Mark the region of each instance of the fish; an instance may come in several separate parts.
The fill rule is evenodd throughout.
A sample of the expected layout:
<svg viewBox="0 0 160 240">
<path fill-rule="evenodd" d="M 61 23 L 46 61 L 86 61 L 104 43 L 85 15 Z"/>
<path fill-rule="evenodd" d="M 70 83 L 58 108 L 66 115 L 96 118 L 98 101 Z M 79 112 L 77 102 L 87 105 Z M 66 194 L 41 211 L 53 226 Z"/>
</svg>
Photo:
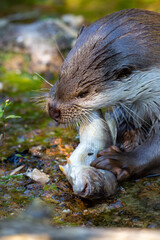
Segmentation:
<svg viewBox="0 0 160 240">
<path fill-rule="evenodd" d="M 112 122 L 111 124 L 107 123 L 107 120 L 104 120 L 101 111 L 97 110 L 92 112 L 88 118 L 84 120 L 80 126 L 79 131 L 79 136 L 80 142 L 76 149 L 73 152 L 67 161 L 67 164 L 63 166 L 61 164 L 59 167 L 70 183 L 72 187 L 74 194 L 79 196 L 83 198 L 92 199 L 106 198 L 116 193 L 117 189 L 117 181 L 115 175 L 111 172 L 107 170 L 97 169 L 89 165 L 96 159 L 98 151 L 105 149 L 104 148 L 107 146 L 111 145 L 115 138 L 112 133 L 117 131 L 111 131 L 109 125 L 113 126 Z M 114 121 L 109 115 L 108 120 L 109 122 Z"/>
</svg>

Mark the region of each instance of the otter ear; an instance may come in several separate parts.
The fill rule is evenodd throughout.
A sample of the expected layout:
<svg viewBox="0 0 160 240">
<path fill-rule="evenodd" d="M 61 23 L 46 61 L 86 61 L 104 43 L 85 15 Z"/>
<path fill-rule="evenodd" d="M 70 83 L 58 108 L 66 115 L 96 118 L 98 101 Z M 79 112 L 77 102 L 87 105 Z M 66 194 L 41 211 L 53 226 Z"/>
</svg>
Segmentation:
<svg viewBox="0 0 160 240">
<path fill-rule="evenodd" d="M 128 66 L 126 66 L 120 69 L 119 70 L 117 73 L 117 79 L 122 79 L 120 78 L 128 77 L 130 74 L 131 76 L 131 74 L 133 70 L 133 68 Z"/>
<path fill-rule="evenodd" d="M 87 28 L 83 25 L 82 25 L 77 36 L 77 39 L 81 34 L 81 33 Z"/>
</svg>

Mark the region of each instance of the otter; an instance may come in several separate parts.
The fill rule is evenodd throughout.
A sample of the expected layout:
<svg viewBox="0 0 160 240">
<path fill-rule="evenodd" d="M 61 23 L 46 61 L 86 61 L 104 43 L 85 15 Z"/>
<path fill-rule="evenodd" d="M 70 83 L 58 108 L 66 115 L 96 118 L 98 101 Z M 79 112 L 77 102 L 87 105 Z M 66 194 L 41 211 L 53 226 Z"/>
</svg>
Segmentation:
<svg viewBox="0 0 160 240">
<path fill-rule="evenodd" d="M 119 181 L 134 177 L 140 177 L 152 174 L 156 174 L 160 173 L 160 14 L 155 12 L 137 9 L 128 9 L 116 12 L 109 15 L 98 20 L 89 26 L 82 28 L 75 44 L 64 61 L 59 75 L 59 79 L 50 91 L 50 96 L 47 104 L 49 115 L 55 120 L 60 123 L 79 123 L 88 118 L 93 111 L 107 107 L 112 110 L 112 115 L 116 121 L 117 129 L 116 143 L 112 143 L 103 150 L 91 164 L 94 168 L 109 170 L 114 173 Z"/>
</svg>

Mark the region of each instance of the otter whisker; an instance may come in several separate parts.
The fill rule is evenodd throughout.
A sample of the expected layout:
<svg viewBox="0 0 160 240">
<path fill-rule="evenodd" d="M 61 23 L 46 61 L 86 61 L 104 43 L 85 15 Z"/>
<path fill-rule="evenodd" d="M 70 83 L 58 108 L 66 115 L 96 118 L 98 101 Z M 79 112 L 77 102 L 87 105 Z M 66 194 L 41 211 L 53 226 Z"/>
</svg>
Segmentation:
<svg viewBox="0 0 160 240">
<path fill-rule="evenodd" d="M 92 111 L 92 116 L 91 114 L 91 113 L 90 113 L 86 111 L 85 110 L 86 116 L 85 114 L 86 118 L 85 120 L 90 123 L 92 123 L 92 121 L 97 117 Z M 105 126 L 103 123 L 99 123 L 102 125 L 102 129 L 103 127 L 106 131 L 107 130 L 106 126 L 105 128 L 106 122 L 102 119 L 100 119 L 104 122 L 105 122 Z M 95 126 L 93 128 L 93 124 L 92 127 L 95 132 L 97 130 Z"/>
<path fill-rule="evenodd" d="M 137 123 L 138 126 L 138 128 L 142 128 L 142 124 L 139 121 L 138 115 L 136 116 L 136 114 L 133 112 L 130 111 L 130 109 L 126 107 L 126 105 L 121 105 L 129 115 L 135 121 L 135 123 Z M 136 116 L 136 117 L 135 117 Z M 137 117 L 137 118 L 136 117 Z"/>
<path fill-rule="evenodd" d="M 116 111 L 115 112 L 112 106 L 112 111 L 116 122 L 118 127 L 119 124 L 119 120 L 117 116 Z"/>
<path fill-rule="evenodd" d="M 126 111 L 133 119 L 138 125 L 138 128 L 143 130 L 145 134 L 148 134 L 147 130 L 143 127 L 143 126 L 138 120 L 139 118 L 142 122 L 146 123 L 147 123 L 147 124 L 150 128 L 150 124 L 149 124 L 138 116 L 135 112 L 134 114 L 134 111 L 131 110 L 130 112 L 130 110 L 127 106 L 126 108 L 126 105 L 123 105 L 123 106 Z M 138 119 L 136 119 L 137 116 Z"/>
<path fill-rule="evenodd" d="M 62 53 L 62 52 L 59 47 L 57 42 L 56 38 L 54 38 L 54 42 L 57 49 L 63 61 L 65 59 Z"/>
<path fill-rule="evenodd" d="M 35 96 L 31 97 L 31 100 L 37 100 L 42 99 L 44 101 L 48 99 L 48 94 L 43 94 L 39 95 L 33 95 Z"/>
<path fill-rule="evenodd" d="M 129 113 L 129 116 L 127 117 L 129 117 L 135 121 L 138 125 L 138 127 L 141 127 L 141 124 L 139 116 L 133 111 L 131 111 L 131 109 L 126 106 L 126 105 L 121 103 L 122 110 L 123 108 L 124 110 L 128 115 Z"/>
<path fill-rule="evenodd" d="M 40 108 L 44 111 L 46 108 L 46 103 L 49 98 L 49 93 L 45 91 L 42 90 L 38 95 L 37 91 L 33 97 L 31 97 L 31 102 L 32 102 L 40 106 Z"/>
<path fill-rule="evenodd" d="M 126 111 L 127 109 L 129 114 L 130 112 L 134 114 L 132 115 L 131 113 L 130 116 L 135 119 L 133 120 L 136 120 L 136 117 L 149 127 L 151 127 L 151 125 L 139 116 L 138 117 L 138 113 L 137 115 L 133 110 L 129 108 L 124 104 L 122 104 L 125 109 L 126 107 Z M 134 116 L 135 116 L 135 117 L 134 118 Z M 138 121 L 138 120 L 137 119 L 137 121 Z M 140 123 L 140 125 L 141 125 L 141 124 Z"/>
<path fill-rule="evenodd" d="M 124 119 L 128 126 L 130 125 L 127 118 L 126 117 L 122 110 L 120 109 L 122 115 Z"/>
<path fill-rule="evenodd" d="M 47 86 L 46 88 L 36 89 L 38 90 L 33 90 L 33 92 L 47 92 L 48 94 L 48 90 L 49 88 Z"/>
<path fill-rule="evenodd" d="M 107 126 L 106 126 L 107 123 L 106 123 L 106 120 L 104 120 L 103 118 L 101 118 L 101 123 L 100 123 L 102 126 L 104 130 L 108 130 Z M 90 121 L 92 121 L 94 119 L 94 117 L 96 117 L 96 115 L 94 113 L 90 111 L 90 112 L 88 110 L 89 118 L 91 118 L 91 120 Z M 92 113 L 92 115 L 91 114 Z M 95 116 L 93 117 L 93 116 Z"/>
<path fill-rule="evenodd" d="M 46 82 L 46 83 L 52 87 L 53 87 L 53 84 L 52 84 L 44 78 L 42 76 L 36 72 L 34 73 Z"/>
</svg>

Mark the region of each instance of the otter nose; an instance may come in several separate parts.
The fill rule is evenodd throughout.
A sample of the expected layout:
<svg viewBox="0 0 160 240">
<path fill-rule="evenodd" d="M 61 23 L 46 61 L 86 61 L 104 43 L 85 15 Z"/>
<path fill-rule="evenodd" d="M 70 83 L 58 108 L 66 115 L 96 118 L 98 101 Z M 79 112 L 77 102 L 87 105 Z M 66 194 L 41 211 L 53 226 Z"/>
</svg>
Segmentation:
<svg viewBox="0 0 160 240">
<path fill-rule="evenodd" d="M 53 119 L 58 122 L 60 118 L 61 114 L 60 111 L 56 106 L 56 104 L 52 103 L 48 103 L 48 108 L 49 116 Z"/>
</svg>

